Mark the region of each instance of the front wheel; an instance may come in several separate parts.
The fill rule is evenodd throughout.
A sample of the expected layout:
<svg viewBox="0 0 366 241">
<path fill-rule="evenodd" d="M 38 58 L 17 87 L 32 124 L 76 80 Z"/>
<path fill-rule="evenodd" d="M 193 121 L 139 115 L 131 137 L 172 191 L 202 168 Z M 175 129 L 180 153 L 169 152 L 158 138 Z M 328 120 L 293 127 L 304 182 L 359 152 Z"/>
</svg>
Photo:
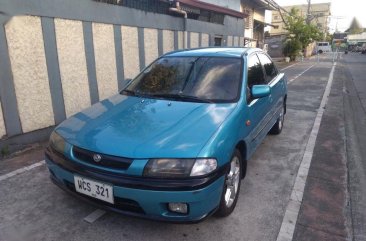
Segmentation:
<svg viewBox="0 0 366 241">
<path fill-rule="evenodd" d="M 226 217 L 232 213 L 236 205 L 238 198 L 240 190 L 241 179 L 242 165 L 242 156 L 239 150 L 236 148 L 230 162 L 230 168 L 227 173 L 225 177 L 225 181 L 223 191 L 220 202 L 219 207 L 216 213 L 217 216 L 222 217 Z"/>
</svg>

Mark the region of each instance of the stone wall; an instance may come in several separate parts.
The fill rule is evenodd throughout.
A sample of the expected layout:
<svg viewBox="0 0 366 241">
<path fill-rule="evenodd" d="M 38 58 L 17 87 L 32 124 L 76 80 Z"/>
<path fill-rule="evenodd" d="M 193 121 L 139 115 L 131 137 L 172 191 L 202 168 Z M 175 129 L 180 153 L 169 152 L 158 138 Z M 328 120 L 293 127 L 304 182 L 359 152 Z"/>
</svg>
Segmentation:
<svg viewBox="0 0 366 241">
<path fill-rule="evenodd" d="M 214 43 L 213 38 L 218 35 L 224 38 L 223 44 L 229 46 L 238 46 L 243 44 L 243 19 L 226 16 L 224 25 L 197 21 L 189 19 L 185 24 L 183 18 L 140 11 L 135 9 L 83 0 L 14 0 L 0 2 L 0 8 L 6 15 L 0 13 L 0 74 L 0 134 L 0 149 L 7 145 L 16 145 L 11 137 L 27 134 L 27 141 L 37 141 L 46 136 L 44 131 L 38 136 L 38 130 L 50 130 L 65 119 L 99 101 L 115 94 L 126 84 L 125 79 L 134 78 L 142 69 L 164 53 L 180 49 L 185 46 L 189 48 L 206 47 Z M 184 30 L 186 30 L 186 44 L 184 44 Z"/>
</svg>

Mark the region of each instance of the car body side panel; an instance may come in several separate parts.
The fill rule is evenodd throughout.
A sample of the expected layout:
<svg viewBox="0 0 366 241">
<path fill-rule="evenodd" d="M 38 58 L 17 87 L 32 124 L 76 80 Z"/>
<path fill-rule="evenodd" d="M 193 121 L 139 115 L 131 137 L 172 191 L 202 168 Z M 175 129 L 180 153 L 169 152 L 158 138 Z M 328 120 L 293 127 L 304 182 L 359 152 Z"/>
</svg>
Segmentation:
<svg viewBox="0 0 366 241">
<path fill-rule="evenodd" d="M 284 98 L 286 91 L 287 93 L 287 88 L 286 81 L 285 77 L 283 73 L 279 73 L 269 84 L 269 85 L 271 88 L 271 93 L 273 100 L 273 104 L 272 113 L 270 114 L 274 115 L 277 109 L 283 106 Z"/>
</svg>

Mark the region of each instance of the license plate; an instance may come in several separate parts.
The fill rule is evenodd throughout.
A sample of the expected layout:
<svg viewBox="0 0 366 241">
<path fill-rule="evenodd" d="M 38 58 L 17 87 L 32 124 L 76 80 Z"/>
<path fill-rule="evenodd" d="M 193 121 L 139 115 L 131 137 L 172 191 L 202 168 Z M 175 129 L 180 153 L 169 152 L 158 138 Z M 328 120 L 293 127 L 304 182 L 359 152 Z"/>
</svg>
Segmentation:
<svg viewBox="0 0 366 241">
<path fill-rule="evenodd" d="M 113 191 L 113 186 L 105 183 L 103 183 L 78 176 L 74 176 L 74 183 L 76 191 L 83 194 L 93 197 L 100 200 L 114 204 Z"/>
</svg>

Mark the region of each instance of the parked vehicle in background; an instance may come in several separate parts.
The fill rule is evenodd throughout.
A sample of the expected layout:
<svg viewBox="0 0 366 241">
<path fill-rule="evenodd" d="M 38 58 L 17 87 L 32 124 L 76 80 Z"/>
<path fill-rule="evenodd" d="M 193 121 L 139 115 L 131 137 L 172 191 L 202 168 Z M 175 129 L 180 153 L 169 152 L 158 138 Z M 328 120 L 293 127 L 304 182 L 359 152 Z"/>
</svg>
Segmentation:
<svg viewBox="0 0 366 241">
<path fill-rule="evenodd" d="M 360 53 L 361 52 L 362 54 L 366 54 L 366 43 L 363 43 L 361 47 Z"/>
<path fill-rule="evenodd" d="M 287 81 L 283 73 L 279 72 L 270 57 L 260 49 L 250 48 L 204 48 L 172 52 L 159 58 L 146 68 L 118 94 L 100 102 L 62 122 L 51 135 L 50 144 L 46 151 L 46 160 L 53 182 L 64 190 L 104 208 L 130 215 L 159 220 L 179 222 L 197 222 L 214 213 L 220 216 L 228 216 L 234 209 L 239 195 L 241 179 L 245 177 L 247 162 L 268 133 L 281 134 L 286 111 Z"/>
<path fill-rule="evenodd" d="M 329 43 L 330 42 L 317 42 L 317 53 L 322 54 L 324 52 L 330 52 L 332 51 L 331 46 Z"/>
</svg>

